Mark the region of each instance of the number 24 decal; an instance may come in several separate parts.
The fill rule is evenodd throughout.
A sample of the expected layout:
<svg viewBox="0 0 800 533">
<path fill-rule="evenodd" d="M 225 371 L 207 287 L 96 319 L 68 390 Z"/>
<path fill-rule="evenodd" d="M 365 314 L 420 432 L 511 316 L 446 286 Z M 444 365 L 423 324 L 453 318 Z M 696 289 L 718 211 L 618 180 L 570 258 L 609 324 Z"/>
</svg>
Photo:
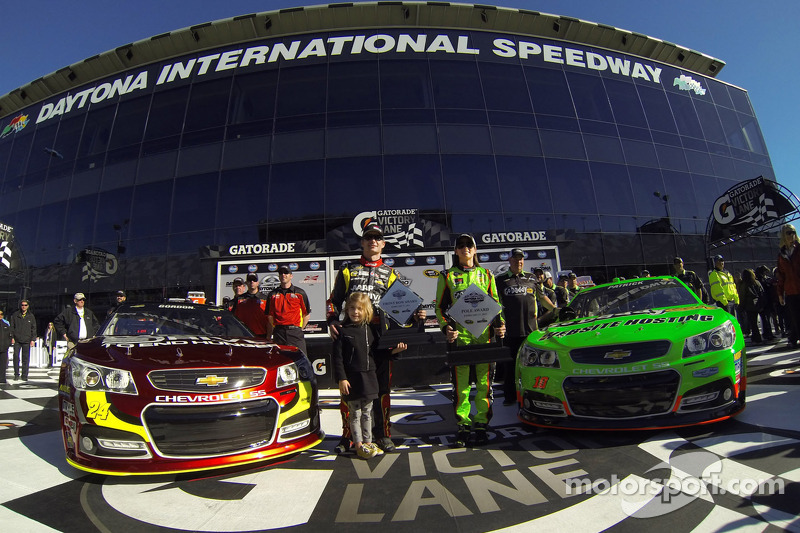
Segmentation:
<svg viewBox="0 0 800 533">
<path fill-rule="evenodd" d="M 87 414 L 87 418 L 96 418 L 101 420 L 105 420 L 108 416 L 110 408 L 110 403 L 92 402 L 88 402 L 89 410 Z"/>
</svg>

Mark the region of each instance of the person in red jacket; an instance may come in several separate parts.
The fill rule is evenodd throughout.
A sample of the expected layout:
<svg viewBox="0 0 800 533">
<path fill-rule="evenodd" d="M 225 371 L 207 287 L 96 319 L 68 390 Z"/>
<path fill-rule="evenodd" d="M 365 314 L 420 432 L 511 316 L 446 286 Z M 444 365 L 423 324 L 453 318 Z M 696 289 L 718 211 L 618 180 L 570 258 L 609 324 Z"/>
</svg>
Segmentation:
<svg viewBox="0 0 800 533">
<path fill-rule="evenodd" d="M 795 227 L 791 224 L 782 225 L 780 236 L 780 251 L 777 261 L 777 288 L 779 304 L 785 306 L 787 318 L 788 334 L 788 348 L 796 348 L 800 331 L 800 244 Z"/>
</svg>

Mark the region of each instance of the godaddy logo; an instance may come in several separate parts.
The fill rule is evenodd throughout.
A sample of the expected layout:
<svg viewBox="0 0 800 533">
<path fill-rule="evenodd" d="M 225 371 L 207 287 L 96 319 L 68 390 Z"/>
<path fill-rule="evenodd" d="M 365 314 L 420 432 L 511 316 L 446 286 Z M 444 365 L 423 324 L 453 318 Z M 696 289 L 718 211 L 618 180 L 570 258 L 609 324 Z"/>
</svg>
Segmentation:
<svg viewBox="0 0 800 533">
<path fill-rule="evenodd" d="M 698 498 L 707 499 L 714 495 L 731 494 L 746 497 L 754 495 L 772 495 L 784 493 L 784 479 L 769 477 L 761 479 L 737 477 L 725 472 L 725 463 L 716 455 L 707 451 L 694 451 L 671 457 L 668 462 L 662 462 L 649 469 L 646 474 L 667 470 L 668 476 L 663 478 L 643 477 L 632 475 L 619 479 L 615 474 L 609 479 L 597 479 L 575 478 L 566 480 L 566 495 L 581 494 L 599 494 L 617 497 L 622 510 L 629 516 L 636 518 L 649 518 L 661 516 L 680 509 Z"/>
<path fill-rule="evenodd" d="M 20 115 L 11 120 L 11 122 L 6 126 L 5 126 L 0 134 L 0 138 L 3 138 L 12 133 L 16 133 L 20 131 L 25 128 L 29 121 L 29 116 L 21 114 Z"/>
</svg>

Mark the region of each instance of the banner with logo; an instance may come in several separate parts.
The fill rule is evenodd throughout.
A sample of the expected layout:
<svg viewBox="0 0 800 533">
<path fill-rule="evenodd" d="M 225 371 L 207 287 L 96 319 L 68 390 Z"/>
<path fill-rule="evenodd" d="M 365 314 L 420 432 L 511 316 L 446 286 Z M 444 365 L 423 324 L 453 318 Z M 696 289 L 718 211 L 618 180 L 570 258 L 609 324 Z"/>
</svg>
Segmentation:
<svg viewBox="0 0 800 533">
<path fill-rule="evenodd" d="M 2 269 L 11 270 L 12 266 L 12 259 L 14 255 L 13 250 L 13 240 L 14 236 L 13 227 L 0 222 L 0 261 Z"/>
<path fill-rule="evenodd" d="M 798 212 L 798 202 L 795 196 L 776 182 L 767 180 L 760 177 L 740 183 L 730 188 L 714 202 L 713 211 L 708 222 L 706 234 L 709 249 L 732 242 L 747 236 L 772 229 L 784 223 L 788 217 Z"/>
</svg>

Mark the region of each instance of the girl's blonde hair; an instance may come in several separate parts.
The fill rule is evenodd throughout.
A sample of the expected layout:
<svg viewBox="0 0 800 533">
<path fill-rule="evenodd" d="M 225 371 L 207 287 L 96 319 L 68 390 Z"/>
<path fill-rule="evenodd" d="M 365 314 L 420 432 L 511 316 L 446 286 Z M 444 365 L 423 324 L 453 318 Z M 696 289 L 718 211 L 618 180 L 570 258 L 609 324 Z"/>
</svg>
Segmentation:
<svg viewBox="0 0 800 533">
<path fill-rule="evenodd" d="M 794 242 L 799 242 L 795 227 L 791 224 L 786 224 L 782 225 L 780 236 L 780 244 L 781 248 L 790 246 Z"/>
<path fill-rule="evenodd" d="M 347 312 L 352 307 L 360 308 L 362 312 L 362 320 L 359 325 L 369 324 L 373 318 L 374 312 L 372 304 L 368 294 L 361 292 L 354 292 L 346 299 L 345 308 L 346 321 L 351 321 Z"/>
</svg>

